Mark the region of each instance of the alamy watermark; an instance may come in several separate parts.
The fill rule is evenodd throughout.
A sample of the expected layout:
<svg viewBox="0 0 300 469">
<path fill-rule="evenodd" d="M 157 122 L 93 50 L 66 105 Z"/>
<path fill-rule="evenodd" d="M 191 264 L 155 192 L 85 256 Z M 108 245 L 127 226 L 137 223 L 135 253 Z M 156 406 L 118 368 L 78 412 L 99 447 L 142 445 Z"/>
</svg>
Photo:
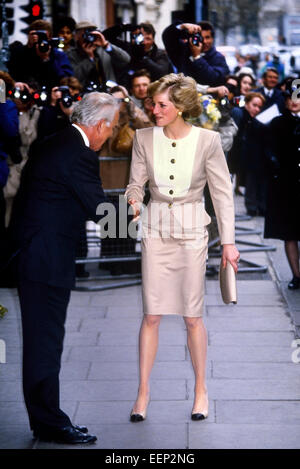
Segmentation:
<svg viewBox="0 0 300 469">
<path fill-rule="evenodd" d="M 109 238 L 113 239 L 120 238 L 129 238 L 133 239 L 144 238 L 174 238 L 193 239 L 198 241 L 193 246 L 198 249 L 205 237 L 206 231 L 205 226 L 211 221 L 206 213 L 203 202 L 183 203 L 151 202 L 147 205 L 139 204 L 140 215 L 138 223 L 128 217 L 134 214 L 132 206 L 128 206 L 126 199 L 119 195 L 118 206 L 110 202 L 100 203 L 97 208 L 96 214 L 101 217 L 97 224 L 100 226 L 100 235 L 101 239 Z"/>
<path fill-rule="evenodd" d="M 2 339 L 0 339 L 0 365 L 2 362 L 2 364 L 6 363 L 6 344 L 4 340 Z"/>
<path fill-rule="evenodd" d="M 296 348 L 295 349 L 292 353 L 291 358 L 293 363 L 297 364 L 300 363 L 300 339 L 296 339 L 292 341 L 291 346 L 292 348 Z"/>
<path fill-rule="evenodd" d="M 296 100 L 300 99 L 300 79 L 294 79 L 292 83 L 292 90 L 293 88 L 292 99 L 294 101 L 298 101 Z"/>
</svg>

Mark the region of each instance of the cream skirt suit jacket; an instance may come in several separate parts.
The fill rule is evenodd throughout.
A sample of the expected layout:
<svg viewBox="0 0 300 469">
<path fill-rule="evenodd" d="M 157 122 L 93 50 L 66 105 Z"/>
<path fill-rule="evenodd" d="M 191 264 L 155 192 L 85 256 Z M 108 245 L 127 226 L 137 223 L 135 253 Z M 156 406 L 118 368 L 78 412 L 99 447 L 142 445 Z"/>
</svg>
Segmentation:
<svg viewBox="0 0 300 469">
<path fill-rule="evenodd" d="M 161 126 L 137 130 L 134 139 L 130 178 L 125 194 L 126 199 L 135 199 L 138 203 L 143 203 L 145 183 L 149 182 L 150 199 L 149 203 L 142 213 L 142 289 L 144 313 L 156 315 L 175 314 L 190 317 L 201 317 L 203 312 L 204 286 L 208 236 L 206 226 L 212 221 L 204 209 L 203 192 L 207 181 L 216 214 L 221 244 L 234 244 L 235 238 L 234 208 L 232 186 L 226 160 L 221 146 L 219 133 L 192 126 L 189 134 L 181 139 L 173 140 L 166 137 Z"/>
</svg>

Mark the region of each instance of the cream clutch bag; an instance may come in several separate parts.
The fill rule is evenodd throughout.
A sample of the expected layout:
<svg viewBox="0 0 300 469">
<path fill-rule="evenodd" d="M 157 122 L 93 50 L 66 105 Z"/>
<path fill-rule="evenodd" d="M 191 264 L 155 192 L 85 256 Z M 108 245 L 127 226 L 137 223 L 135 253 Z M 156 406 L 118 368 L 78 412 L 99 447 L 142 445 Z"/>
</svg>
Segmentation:
<svg viewBox="0 0 300 469">
<path fill-rule="evenodd" d="M 226 304 L 232 303 L 237 304 L 237 294 L 236 279 L 236 275 L 232 266 L 228 261 L 225 268 L 223 268 L 221 260 L 219 271 L 219 277 L 221 293 L 223 301 Z"/>
</svg>

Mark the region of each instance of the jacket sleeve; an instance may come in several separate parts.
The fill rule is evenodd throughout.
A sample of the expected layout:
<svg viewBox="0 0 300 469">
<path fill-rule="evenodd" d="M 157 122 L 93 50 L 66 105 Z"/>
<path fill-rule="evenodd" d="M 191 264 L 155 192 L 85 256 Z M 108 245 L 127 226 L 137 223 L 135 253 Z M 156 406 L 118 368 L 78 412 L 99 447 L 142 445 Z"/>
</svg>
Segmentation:
<svg viewBox="0 0 300 469">
<path fill-rule="evenodd" d="M 232 186 L 227 164 L 221 145 L 220 136 L 216 133 L 213 139 L 208 152 L 206 160 L 206 172 L 209 189 L 217 219 L 218 227 L 220 235 L 221 244 L 235 244 L 235 221 L 234 206 Z"/>
<path fill-rule="evenodd" d="M 77 159 L 69 178 L 69 186 L 71 191 L 77 199 L 78 199 L 87 215 L 87 217 L 97 223 L 101 217 L 97 213 L 97 207 L 104 202 L 108 202 L 103 191 L 102 184 L 99 174 L 99 164 L 97 159 L 97 155 L 90 151 L 87 151 Z"/>
<path fill-rule="evenodd" d="M 67 54 L 62 51 L 55 49 L 54 50 L 54 60 L 52 64 L 53 70 L 58 78 L 62 78 L 68 76 L 73 76 L 74 72 L 69 60 Z"/>
<path fill-rule="evenodd" d="M 113 44 L 110 44 L 112 50 L 109 52 L 104 51 L 110 56 L 111 60 L 111 62 L 114 68 L 119 70 L 123 68 L 129 63 L 131 59 L 129 54 L 126 51 L 119 47 Z"/>
<path fill-rule="evenodd" d="M 129 184 L 127 186 L 126 191 L 124 195 L 127 199 L 135 199 L 137 202 L 142 203 L 145 194 L 144 187 L 148 180 L 148 176 L 146 164 L 145 155 L 143 150 L 138 140 L 138 131 L 136 131 L 133 143 L 132 160 L 131 164 Z"/>
<path fill-rule="evenodd" d="M 187 69 L 188 73 L 199 83 L 204 84 L 208 84 L 211 86 L 219 86 L 225 84 L 225 78 L 229 73 L 229 69 L 226 62 L 224 57 L 217 52 L 210 63 L 203 57 L 201 57 L 193 62 L 188 58 Z"/>
<path fill-rule="evenodd" d="M 166 49 L 167 54 L 172 62 L 178 70 L 184 72 L 183 68 L 183 64 L 186 59 L 188 59 L 188 46 L 180 41 L 180 32 L 176 26 L 181 23 L 172 24 L 165 29 L 162 34 L 162 38 Z"/>
<path fill-rule="evenodd" d="M 157 50 L 156 56 L 151 58 L 150 56 L 145 55 L 141 61 L 141 65 L 149 71 L 153 80 L 156 80 L 167 74 L 171 72 L 172 67 L 168 58 L 167 54 L 162 50 Z"/>
</svg>

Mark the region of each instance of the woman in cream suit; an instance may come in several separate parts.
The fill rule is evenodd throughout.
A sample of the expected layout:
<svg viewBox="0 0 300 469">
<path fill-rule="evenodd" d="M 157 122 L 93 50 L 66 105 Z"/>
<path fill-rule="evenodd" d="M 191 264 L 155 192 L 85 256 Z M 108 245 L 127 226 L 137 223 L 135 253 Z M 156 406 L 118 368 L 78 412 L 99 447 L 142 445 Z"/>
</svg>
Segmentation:
<svg viewBox="0 0 300 469">
<path fill-rule="evenodd" d="M 133 209 L 136 221 L 142 213 L 143 236 L 142 243 L 142 286 L 144 315 L 139 336 L 139 362 L 140 370 L 138 395 L 130 416 L 130 421 L 137 422 L 145 419 L 150 396 L 149 381 L 157 350 L 159 325 L 162 315 L 174 314 L 183 316 L 187 329 L 187 340 L 195 375 L 194 402 L 191 417 L 194 421 L 208 417 L 208 398 L 205 378 L 207 339 L 206 330 L 202 320 L 208 234 L 205 226 L 210 223 L 210 218 L 204 209 L 203 200 L 204 185 L 208 182 L 217 218 L 221 241 L 223 265 L 230 261 L 236 272 L 239 254 L 234 244 L 234 207 L 230 177 L 218 133 L 190 125 L 185 119 L 199 115 L 200 109 L 196 83 L 193 79 L 182 74 L 168 74 L 150 85 L 148 92 L 153 101 L 156 127 L 137 130 L 133 147 L 130 181 L 125 194 Z M 148 180 L 151 199 L 145 210 L 141 211 L 145 185 Z"/>
</svg>

